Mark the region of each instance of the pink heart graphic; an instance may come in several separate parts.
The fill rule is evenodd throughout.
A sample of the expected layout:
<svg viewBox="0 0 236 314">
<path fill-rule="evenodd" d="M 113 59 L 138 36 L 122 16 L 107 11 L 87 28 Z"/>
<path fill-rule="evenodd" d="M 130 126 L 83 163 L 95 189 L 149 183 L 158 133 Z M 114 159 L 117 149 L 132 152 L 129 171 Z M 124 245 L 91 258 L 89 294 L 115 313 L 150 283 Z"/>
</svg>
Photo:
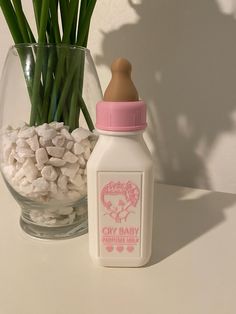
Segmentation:
<svg viewBox="0 0 236 314">
<path fill-rule="evenodd" d="M 121 253 L 123 251 L 124 247 L 122 246 L 118 246 L 116 247 L 117 251 Z"/>
<path fill-rule="evenodd" d="M 132 246 L 128 246 L 127 249 L 127 251 L 131 253 L 134 249 L 134 247 Z"/>
<path fill-rule="evenodd" d="M 113 251 L 113 247 L 111 246 L 107 246 L 106 249 L 108 252 L 112 252 Z"/>
</svg>

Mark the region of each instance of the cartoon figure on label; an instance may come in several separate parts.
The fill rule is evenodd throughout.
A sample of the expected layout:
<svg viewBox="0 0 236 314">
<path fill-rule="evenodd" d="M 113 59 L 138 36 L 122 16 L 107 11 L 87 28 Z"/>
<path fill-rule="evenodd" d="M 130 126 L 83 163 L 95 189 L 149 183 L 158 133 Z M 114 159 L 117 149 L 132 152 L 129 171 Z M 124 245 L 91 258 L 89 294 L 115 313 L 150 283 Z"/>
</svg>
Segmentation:
<svg viewBox="0 0 236 314">
<path fill-rule="evenodd" d="M 109 215 L 115 222 L 120 223 L 123 221 L 126 221 L 130 213 L 135 213 L 130 211 L 131 207 L 135 208 L 139 199 L 140 192 L 138 188 L 135 184 L 130 181 L 122 183 L 121 181 L 115 182 L 111 181 L 104 186 L 101 192 L 101 200 L 106 210 L 105 215 Z"/>
</svg>

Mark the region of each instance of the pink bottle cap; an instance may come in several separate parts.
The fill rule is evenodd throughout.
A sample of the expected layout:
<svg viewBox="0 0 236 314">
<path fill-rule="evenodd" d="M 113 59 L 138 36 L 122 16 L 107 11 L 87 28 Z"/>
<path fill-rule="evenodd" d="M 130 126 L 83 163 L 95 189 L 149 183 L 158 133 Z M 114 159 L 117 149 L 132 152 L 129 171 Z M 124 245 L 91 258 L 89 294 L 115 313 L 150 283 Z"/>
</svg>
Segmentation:
<svg viewBox="0 0 236 314">
<path fill-rule="evenodd" d="M 146 120 L 146 104 L 142 101 L 122 102 L 102 101 L 97 104 L 96 109 L 96 128 L 99 129 L 109 131 L 127 132 L 132 131 L 136 131 L 145 129 L 147 125 Z"/>
<path fill-rule="evenodd" d="M 104 100 L 98 103 L 96 107 L 96 128 L 102 130 L 123 132 L 136 131 L 145 129 L 147 125 L 146 120 L 146 105 L 143 101 L 137 100 L 139 99 L 137 91 L 131 79 L 131 64 L 126 59 L 120 58 L 113 62 L 111 67 L 112 73 L 112 78 L 104 94 Z"/>
</svg>

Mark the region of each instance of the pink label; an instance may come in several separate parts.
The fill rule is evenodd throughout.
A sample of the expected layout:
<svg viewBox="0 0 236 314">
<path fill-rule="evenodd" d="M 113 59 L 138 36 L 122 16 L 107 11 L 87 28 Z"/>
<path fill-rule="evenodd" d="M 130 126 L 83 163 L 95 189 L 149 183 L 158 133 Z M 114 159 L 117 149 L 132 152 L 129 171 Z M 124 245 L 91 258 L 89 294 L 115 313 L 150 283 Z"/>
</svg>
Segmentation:
<svg viewBox="0 0 236 314">
<path fill-rule="evenodd" d="M 140 257 L 141 246 L 141 220 L 142 176 L 142 172 L 98 172 L 98 181 L 99 193 L 98 197 L 99 209 L 99 255 L 102 257 Z"/>
</svg>

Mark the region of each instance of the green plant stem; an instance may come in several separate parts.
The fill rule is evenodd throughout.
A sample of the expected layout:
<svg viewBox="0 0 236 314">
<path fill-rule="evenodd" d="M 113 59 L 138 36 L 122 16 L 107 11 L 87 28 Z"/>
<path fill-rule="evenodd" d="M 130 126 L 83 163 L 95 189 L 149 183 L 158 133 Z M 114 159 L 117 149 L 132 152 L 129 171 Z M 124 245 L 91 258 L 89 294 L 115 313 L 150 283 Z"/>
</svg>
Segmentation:
<svg viewBox="0 0 236 314">
<path fill-rule="evenodd" d="M 69 43 L 71 30 L 74 18 L 76 13 L 76 9 L 78 6 L 78 1 L 80 0 L 70 0 L 69 5 L 67 18 L 62 39 L 62 43 Z"/>
<path fill-rule="evenodd" d="M 34 125 L 36 121 L 39 121 L 36 116 L 37 112 L 37 107 L 41 113 L 42 101 L 40 98 L 40 90 L 41 76 L 41 72 L 43 61 L 43 47 L 39 46 L 37 50 L 36 57 L 35 73 L 34 73 L 32 97 L 32 103 L 30 121 L 30 125 Z M 48 17 L 49 5 L 49 1 L 51 0 L 42 0 L 42 9 L 40 21 L 39 36 L 39 44 L 40 44 L 44 43 L 46 31 Z"/>
<path fill-rule="evenodd" d="M 48 113 L 50 102 L 50 97 L 54 80 L 53 79 L 53 72 L 56 62 L 57 57 L 56 56 L 56 47 L 55 50 L 51 50 L 54 48 L 51 48 L 50 52 L 49 50 L 48 64 L 46 78 L 44 88 L 44 93 L 42 111 L 42 117 L 43 121 L 47 121 L 48 117 Z"/>
<path fill-rule="evenodd" d="M 73 70 L 72 68 L 71 70 L 68 74 L 67 78 L 63 87 L 60 98 L 58 104 L 57 109 L 54 116 L 54 120 L 56 121 L 60 121 L 60 120 L 63 110 L 64 103 L 67 97 L 69 90 L 70 89 L 74 74 L 75 74 L 75 67 L 76 69 L 75 65 Z"/>
<path fill-rule="evenodd" d="M 94 129 L 93 123 L 83 98 L 82 95 L 83 87 L 84 65 L 85 59 L 83 54 L 75 56 L 73 50 L 59 47 L 51 52 L 42 45 L 46 43 L 65 44 L 74 44 L 86 47 L 88 38 L 91 17 L 97 0 L 32 0 L 34 11 L 38 35 L 38 46 L 34 46 L 32 51 L 29 46 L 29 51 L 21 50 L 20 46 L 16 48 L 18 52 L 22 66 L 31 102 L 31 106 L 30 125 L 57 120 L 61 120 L 68 124 L 71 131 L 78 126 L 80 111 L 82 112 L 90 130 Z M 36 42 L 32 31 L 22 8 L 22 0 L 0 0 L 0 5 L 15 43 L 32 43 Z M 60 32 L 58 12 L 60 6 L 62 30 L 62 36 Z M 26 63 L 29 64 L 29 59 L 31 65 L 30 69 L 24 70 Z M 78 11 L 79 6 L 79 16 Z"/>
<path fill-rule="evenodd" d="M 51 0 L 50 3 L 50 11 L 51 15 L 52 27 L 54 32 L 54 36 L 56 44 L 62 43 L 61 42 L 60 31 L 58 21 L 57 11 L 58 7 L 58 0 Z"/>
<path fill-rule="evenodd" d="M 62 107 L 63 105 L 62 101 L 65 101 L 66 97 L 61 95 L 61 97 L 58 103 L 58 107 L 56 108 L 55 104 L 55 100 L 58 96 L 61 83 L 63 77 L 65 64 L 66 60 L 67 49 L 63 49 L 59 54 L 55 80 L 52 92 L 52 96 L 49 110 L 48 121 L 50 122 L 54 120 L 52 119 L 60 119 L 62 111 Z M 64 32 L 63 34 L 62 43 L 68 43 L 70 38 L 71 29 L 75 13 L 76 6 L 78 5 L 78 0 L 71 0 L 69 4 L 68 12 L 67 17 L 67 21 L 65 24 Z M 64 2 L 62 1 L 65 5 L 65 0 Z"/>
<path fill-rule="evenodd" d="M 0 0 L 0 5 L 6 21 L 8 25 L 10 31 L 12 35 L 13 39 L 15 43 L 22 43 L 23 41 L 23 37 L 20 31 L 20 29 L 19 25 L 17 21 L 17 17 L 13 7 L 10 1 L 2 0 Z"/>
<path fill-rule="evenodd" d="M 35 18 L 37 30 L 39 35 L 40 25 L 40 19 L 41 15 L 42 1 L 40 0 L 33 0 L 33 5 Z"/>
<path fill-rule="evenodd" d="M 83 17 L 79 26 L 78 32 L 77 43 L 80 46 L 82 46 L 85 41 L 89 30 L 90 22 L 93 11 L 96 4 L 96 0 L 89 0 L 86 9 L 86 13 L 84 17 L 84 19 Z"/>
<path fill-rule="evenodd" d="M 77 34 L 76 36 L 77 21 L 78 17 L 78 13 L 79 1 L 77 1 L 76 5 L 74 18 L 72 23 L 70 37 L 70 42 L 71 44 L 75 44 L 76 42 Z"/>
<path fill-rule="evenodd" d="M 31 43 L 36 43 L 36 40 L 31 29 L 27 20 L 25 16 L 25 21 L 28 33 L 30 40 Z"/>
<path fill-rule="evenodd" d="M 18 24 L 20 28 L 20 29 L 24 42 L 29 43 L 30 41 L 29 35 L 28 32 L 27 25 L 25 21 L 26 19 L 24 14 L 22 8 L 21 0 L 12 0 L 15 8 L 15 12 L 17 17 Z"/>
<path fill-rule="evenodd" d="M 68 10 L 69 2 L 68 0 L 59 0 L 60 8 L 61 17 L 63 32 L 64 32 L 65 27 L 67 19 L 67 14 Z"/>
</svg>

